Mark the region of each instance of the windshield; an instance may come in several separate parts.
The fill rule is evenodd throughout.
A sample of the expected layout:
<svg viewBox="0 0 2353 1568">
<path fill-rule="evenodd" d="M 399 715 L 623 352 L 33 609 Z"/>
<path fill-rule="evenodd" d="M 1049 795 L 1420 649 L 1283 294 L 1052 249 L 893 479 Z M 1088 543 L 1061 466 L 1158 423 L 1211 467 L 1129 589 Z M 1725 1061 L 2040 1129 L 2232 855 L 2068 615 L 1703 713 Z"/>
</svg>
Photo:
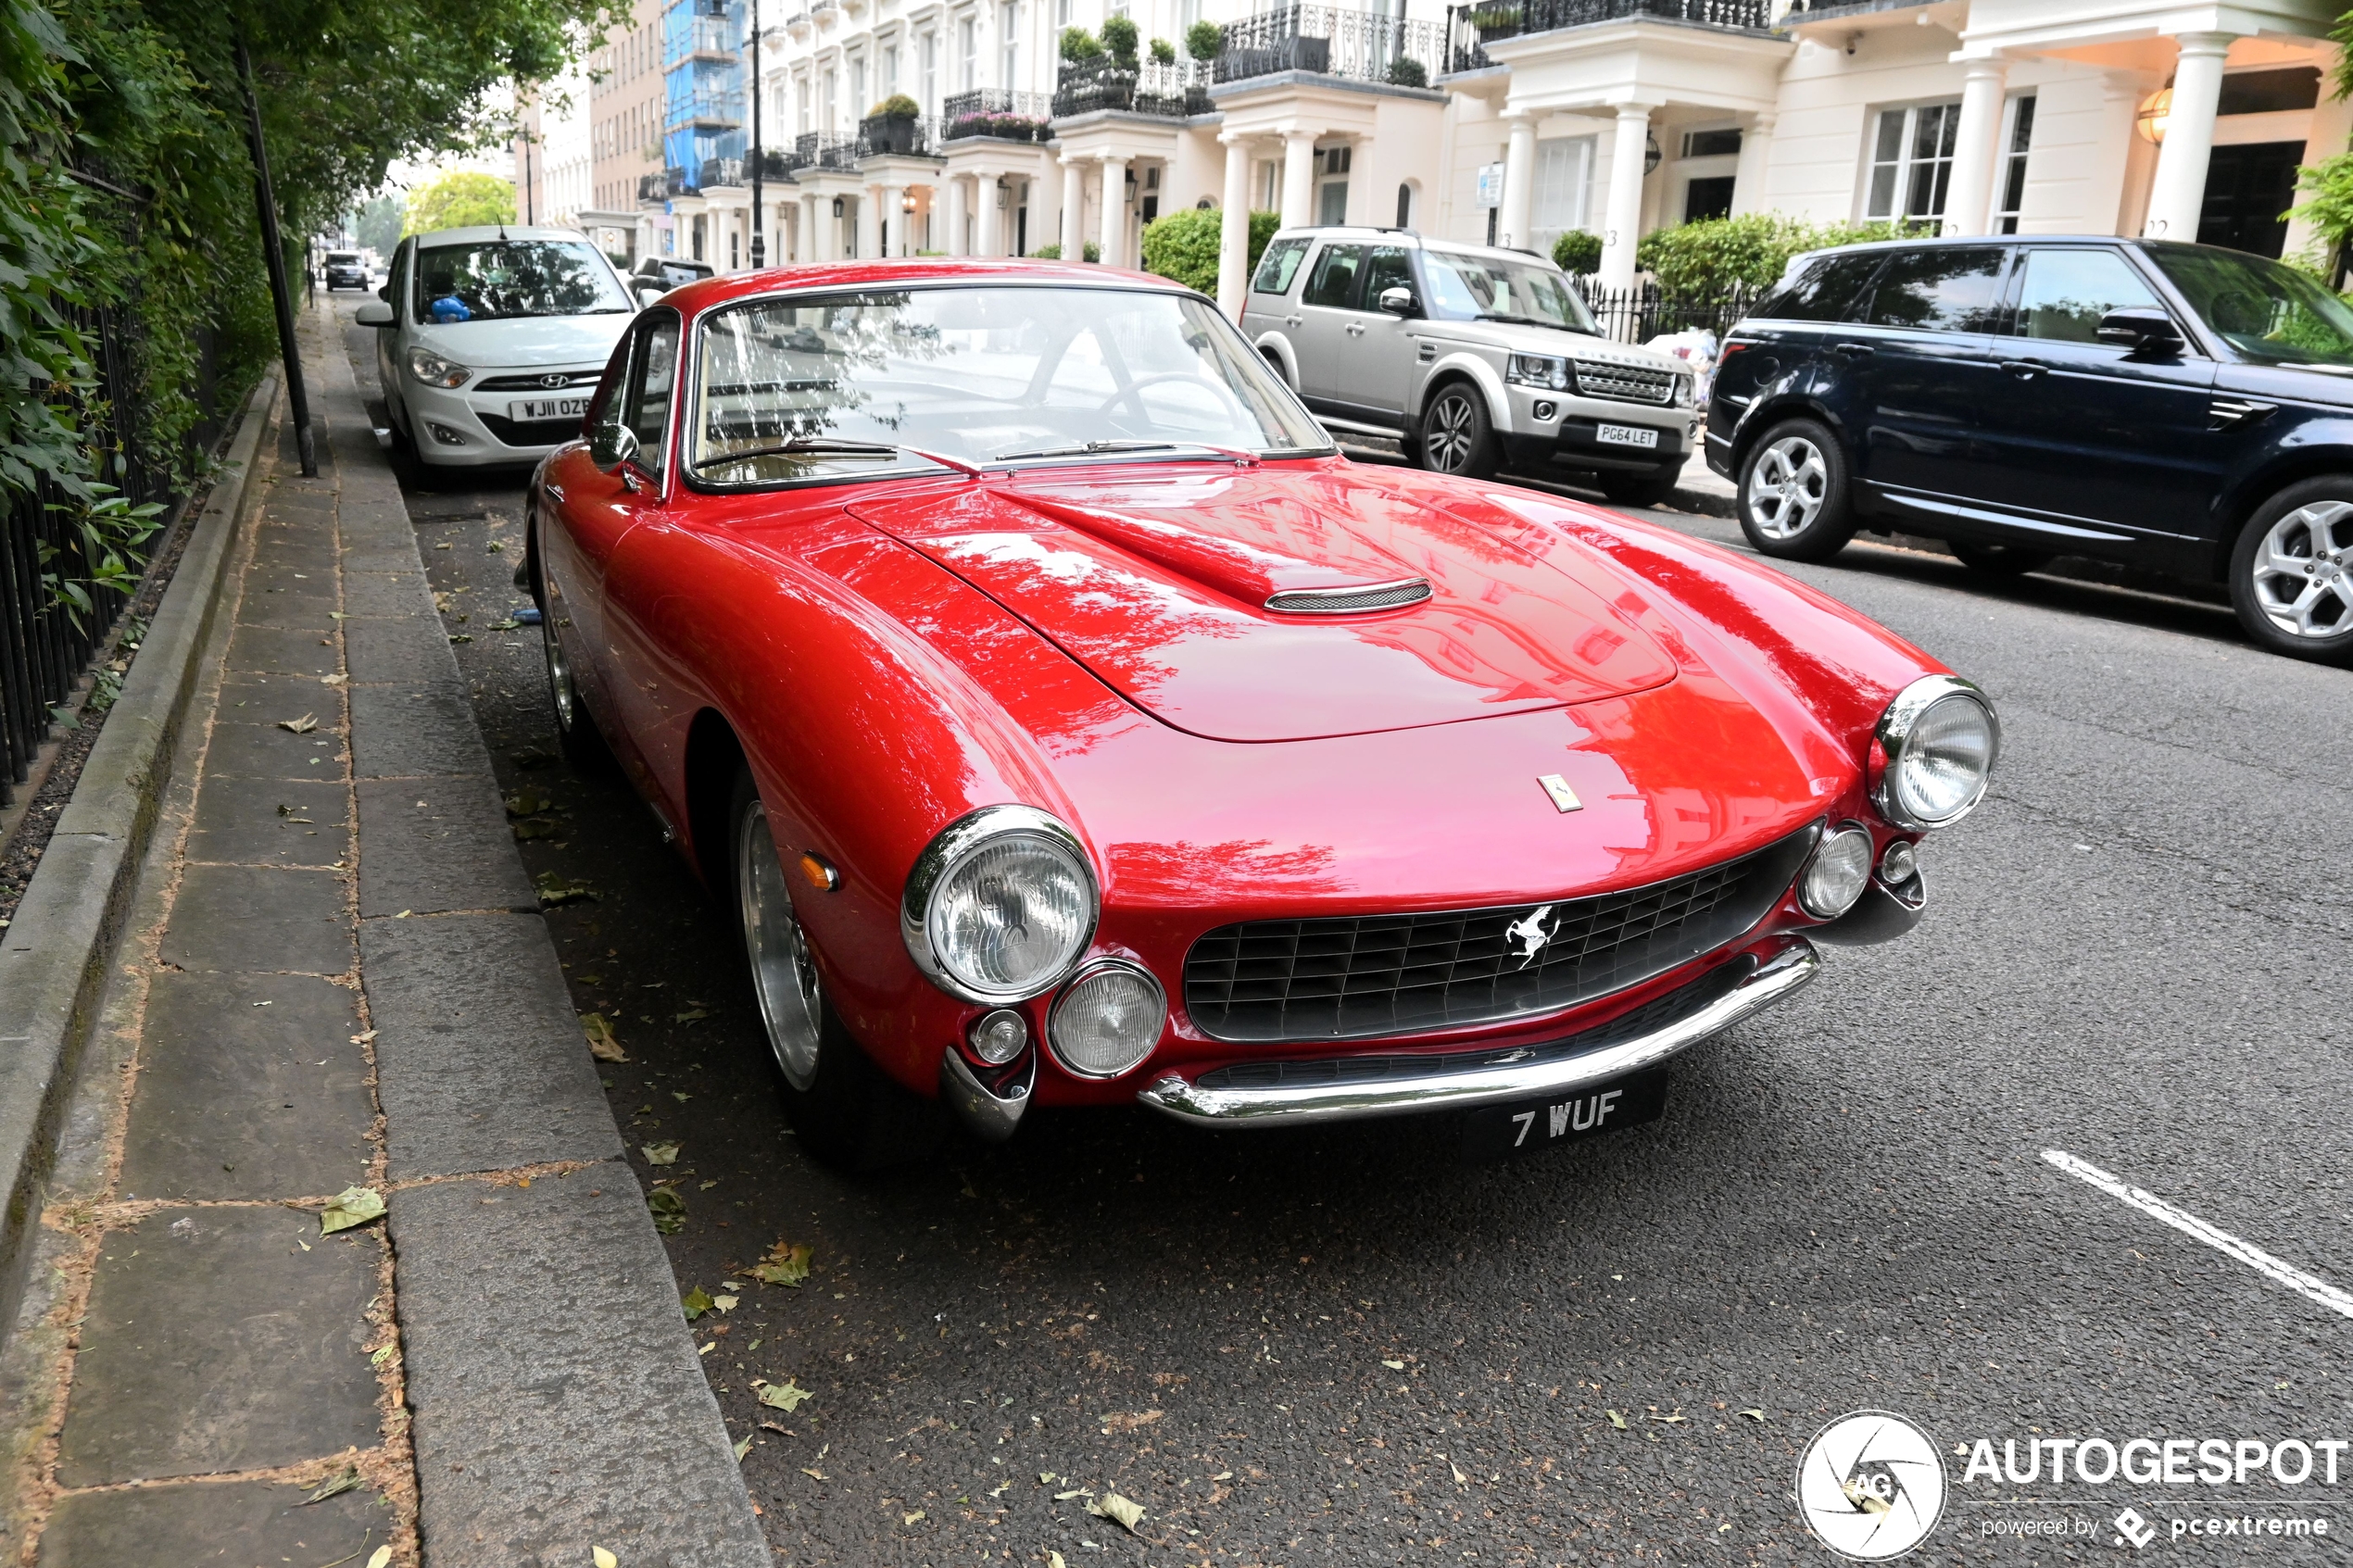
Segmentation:
<svg viewBox="0 0 2353 1568">
<path fill-rule="evenodd" d="M 493 241 L 423 248 L 417 257 L 415 314 L 422 320 L 447 322 L 631 311 L 633 307 L 609 267 L 586 243 L 533 240 Z"/>
<path fill-rule="evenodd" d="M 2157 245 L 2146 253 L 2171 281 L 2208 326 L 2245 356 L 2266 362 L 2353 366 L 2353 311 L 2317 279 L 2260 257 L 2219 248 Z"/>
<path fill-rule="evenodd" d="M 1436 319 L 1459 320 L 1488 320 L 1554 327 L 1597 335 L 1594 320 L 1563 272 L 1532 260 L 1524 262 L 1425 248 L 1421 254 L 1431 296 L 1428 313 Z"/>
<path fill-rule="evenodd" d="M 713 312 L 701 322 L 697 405 L 686 469 L 702 484 L 767 484 L 903 470 L 928 452 L 970 464 L 1210 447 L 1267 455 L 1329 451 L 1328 440 L 1227 322 L 1204 302 L 1173 294 L 1087 287 L 939 287 L 756 301 Z"/>
<path fill-rule="evenodd" d="M 344 252 L 329 252 L 324 259 L 331 265 L 357 265 L 360 259 L 355 253 Z"/>
</svg>

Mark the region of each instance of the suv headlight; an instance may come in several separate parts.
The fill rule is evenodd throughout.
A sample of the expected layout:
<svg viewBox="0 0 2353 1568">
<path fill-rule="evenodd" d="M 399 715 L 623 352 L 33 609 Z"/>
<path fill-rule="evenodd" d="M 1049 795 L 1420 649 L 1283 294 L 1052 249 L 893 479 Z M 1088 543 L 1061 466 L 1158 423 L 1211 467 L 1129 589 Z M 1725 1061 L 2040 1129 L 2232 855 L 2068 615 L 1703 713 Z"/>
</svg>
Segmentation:
<svg viewBox="0 0 2353 1568">
<path fill-rule="evenodd" d="M 460 388 L 472 375 L 471 369 L 438 356 L 421 346 L 413 346 L 409 350 L 408 362 L 411 374 L 423 384 L 448 389 Z"/>
<path fill-rule="evenodd" d="M 1896 825 L 1919 831 L 1945 827 L 1966 816 L 1983 798 L 1999 746 L 1999 724 L 1989 698 L 1974 684 L 1951 675 L 1923 677 L 1906 687 L 1891 703 L 1879 722 L 1877 735 L 1887 760 L 1873 797 L 1882 815 Z"/>
<path fill-rule="evenodd" d="M 1675 376 L 1671 402 L 1674 407 L 1689 408 L 1693 406 L 1694 398 L 1695 377 L 1688 373 L 1680 373 Z"/>
<path fill-rule="evenodd" d="M 1033 808 L 1009 805 L 982 808 L 944 829 L 918 857 L 902 897 L 902 939 L 918 968 L 938 987 L 968 1001 L 1000 1004 L 1038 996 L 1063 980 L 1083 956 L 1094 932 L 1100 897 L 1088 858 L 1076 835 L 1054 817 Z"/>
<path fill-rule="evenodd" d="M 1565 390 L 1568 385 L 1567 361 L 1563 358 L 1514 353 L 1507 359 L 1506 380 L 1514 383 L 1554 390 Z"/>
</svg>

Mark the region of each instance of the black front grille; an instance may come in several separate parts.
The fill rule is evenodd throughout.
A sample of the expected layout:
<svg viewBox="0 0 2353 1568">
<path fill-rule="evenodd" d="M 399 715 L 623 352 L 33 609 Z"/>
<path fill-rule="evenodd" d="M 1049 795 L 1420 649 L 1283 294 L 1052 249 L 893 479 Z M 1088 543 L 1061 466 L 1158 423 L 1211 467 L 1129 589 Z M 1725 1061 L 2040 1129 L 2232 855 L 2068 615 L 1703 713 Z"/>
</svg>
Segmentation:
<svg viewBox="0 0 2353 1568">
<path fill-rule="evenodd" d="M 579 438 L 583 430 L 583 420 L 579 418 L 533 421 L 514 421 L 504 417 L 476 410 L 478 417 L 491 434 L 504 445 L 519 447 L 552 446 Z"/>
<path fill-rule="evenodd" d="M 1196 1084 L 1203 1089 L 1252 1089 L 1355 1085 L 1475 1071 L 1497 1065 L 1560 1060 L 1625 1043 L 1692 1017 L 1733 990 L 1756 969 L 1757 960 L 1743 955 L 1665 995 L 1594 1028 L 1537 1047 L 1501 1050 L 1493 1048 L 1417 1055 L 1355 1055 L 1298 1060 L 1263 1060 L 1230 1064 L 1202 1074 Z"/>
<path fill-rule="evenodd" d="M 1579 899 L 1480 910 L 1257 922 L 1216 928 L 1192 945 L 1185 968 L 1185 1002 L 1194 1024 L 1214 1039 L 1244 1042 L 1297 1041 L 1375 1036 L 1490 1022 L 1564 1009 L 1635 985 L 1717 949 L 1754 928 L 1787 891 L 1816 838 L 1819 824 L 1813 824 L 1741 859 L 1648 886 Z"/>
</svg>

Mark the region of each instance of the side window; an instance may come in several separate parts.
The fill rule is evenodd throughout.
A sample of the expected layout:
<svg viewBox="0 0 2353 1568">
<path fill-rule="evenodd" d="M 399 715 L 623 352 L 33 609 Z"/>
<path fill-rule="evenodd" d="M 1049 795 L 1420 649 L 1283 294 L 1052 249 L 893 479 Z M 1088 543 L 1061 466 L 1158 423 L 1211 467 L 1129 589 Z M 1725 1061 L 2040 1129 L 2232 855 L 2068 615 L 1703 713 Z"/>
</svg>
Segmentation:
<svg viewBox="0 0 2353 1568">
<path fill-rule="evenodd" d="M 1252 292 L 1275 295 L 1288 295 L 1311 242 L 1302 237 L 1276 241 L 1265 252 L 1252 284 Z"/>
<path fill-rule="evenodd" d="M 1300 302 L 1306 306 L 1344 307 L 1349 302 L 1351 288 L 1363 260 L 1365 247 L 1359 245 L 1327 245 L 1319 257 Z"/>
<path fill-rule="evenodd" d="M 661 477 L 664 472 L 664 447 L 674 389 L 680 334 L 680 320 L 673 311 L 661 311 L 642 330 L 629 383 L 630 395 L 624 418 L 640 443 L 636 461 L 648 472 Z"/>
<path fill-rule="evenodd" d="M 1376 246 L 1371 249 L 1365 264 L 1365 279 L 1360 297 L 1362 309 L 1378 310 L 1380 293 L 1391 287 L 1414 287 L 1407 252 L 1400 246 Z"/>
<path fill-rule="evenodd" d="M 1932 247 L 1893 255 L 1877 282 L 1867 320 L 1872 325 L 1940 332 L 1983 332 L 1994 330 L 2005 248 L 1994 245 Z"/>
<path fill-rule="evenodd" d="M 1826 256 L 1812 262 L 1791 287 L 1756 307 L 1753 314 L 1759 319 L 1832 322 L 1851 320 L 1853 310 L 1861 304 L 1883 257 L 1878 252 Z"/>
<path fill-rule="evenodd" d="M 2027 252 L 2018 309 L 2017 332 L 2028 338 L 2090 344 L 2097 343 L 2096 331 L 2102 316 L 2114 309 L 2137 307 L 2162 308 L 2161 302 L 2117 252 L 2102 249 L 2034 249 Z"/>
<path fill-rule="evenodd" d="M 616 345 L 589 403 L 584 420 L 584 430 L 594 430 L 614 417 L 637 345 L 643 334 L 641 330 L 633 330 L 623 335 Z"/>
<path fill-rule="evenodd" d="M 397 249 L 387 277 L 386 293 L 397 323 L 407 315 L 405 307 L 408 268 L 414 247 L 405 241 Z"/>
</svg>

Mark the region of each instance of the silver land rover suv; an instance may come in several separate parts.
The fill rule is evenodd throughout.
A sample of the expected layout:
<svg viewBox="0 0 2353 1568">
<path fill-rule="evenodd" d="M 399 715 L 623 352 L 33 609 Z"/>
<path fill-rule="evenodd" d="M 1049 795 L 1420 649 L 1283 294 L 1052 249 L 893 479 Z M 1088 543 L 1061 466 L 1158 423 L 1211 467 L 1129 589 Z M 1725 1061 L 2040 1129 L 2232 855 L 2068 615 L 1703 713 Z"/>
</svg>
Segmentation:
<svg viewBox="0 0 2353 1568">
<path fill-rule="evenodd" d="M 1439 471 L 1486 478 L 1504 466 L 1536 475 L 1567 468 L 1596 472 L 1604 494 L 1625 505 L 1653 505 L 1666 498 L 1699 437 L 1690 370 L 1678 358 L 1605 340 L 1564 272 L 1528 253 L 1427 240 L 1403 230 L 1327 227 L 1282 230 L 1270 243 L 1253 277 L 1241 319 L 1242 330 L 1328 428 L 1399 438 L 1416 465 Z"/>
</svg>

